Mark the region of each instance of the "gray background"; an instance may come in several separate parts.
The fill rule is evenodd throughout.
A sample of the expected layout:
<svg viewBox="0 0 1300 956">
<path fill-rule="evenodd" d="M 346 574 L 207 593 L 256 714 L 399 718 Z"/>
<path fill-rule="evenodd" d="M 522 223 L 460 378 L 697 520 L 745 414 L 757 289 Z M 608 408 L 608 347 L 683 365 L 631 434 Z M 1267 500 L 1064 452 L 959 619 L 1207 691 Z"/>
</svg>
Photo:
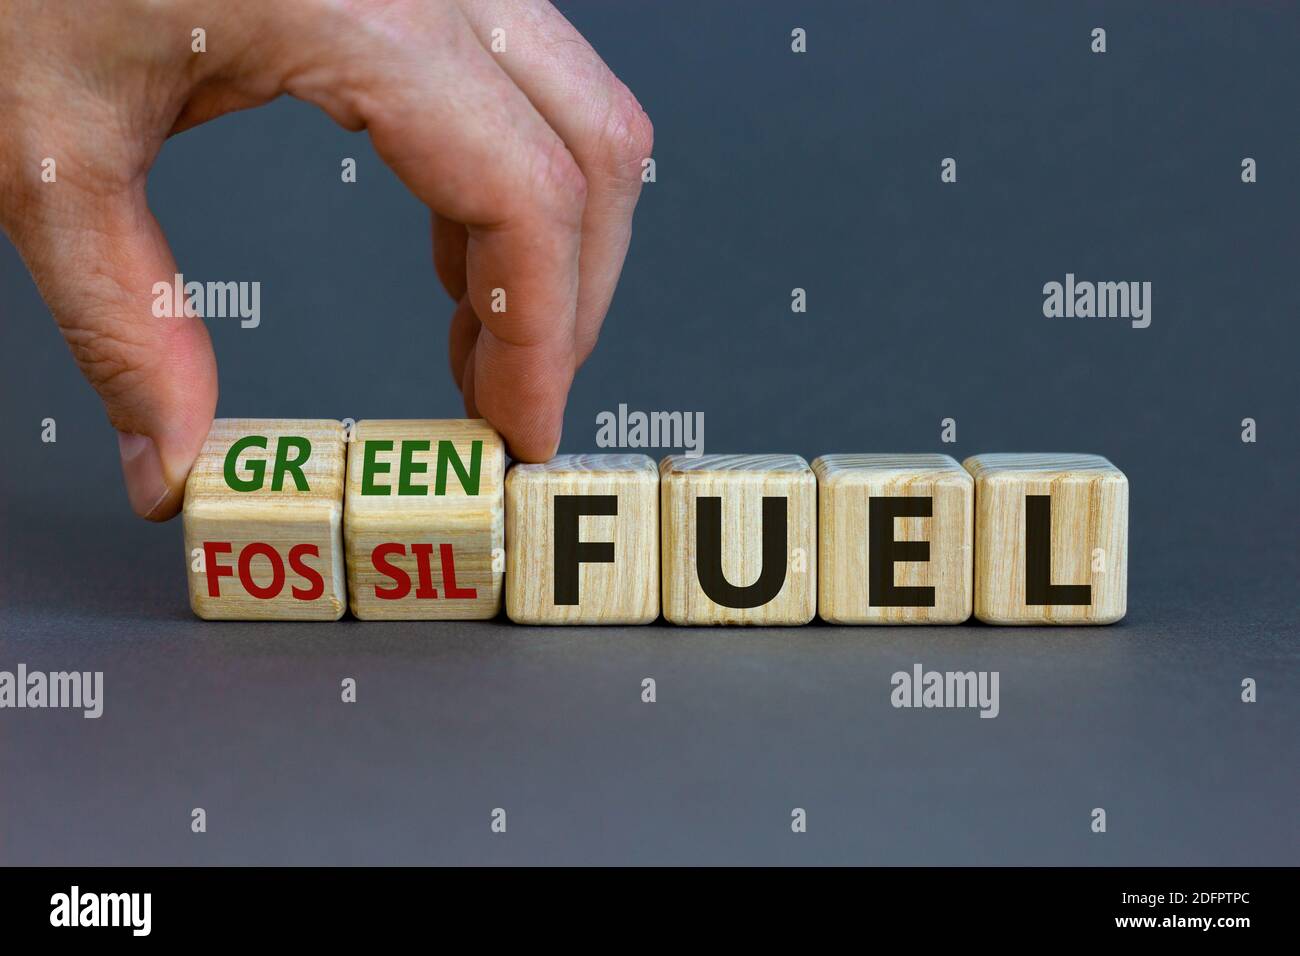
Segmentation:
<svg viewBox="0 0 1300 956">
<path fill-rule="evenodd" d="M 870 629 L 531 629 L 500 623 L 209 624 L 187 609 L 180 521 L 157 527 L 131 518 L 120 483 L 115 440 L 15 253 L 0 242 L 0 381 L 8 426 L 2 463 L 0 668 L 105 670 L 106 707 L 98 722 L 60 711 L 0 712 L 0 861 L 7 863 L 769 863 L 1293 864 L 1299 862 L 1296 644 L 1296 261 L 1300 216 L 1296 7 L 1288 5 L 710 3 L 564 3 L 563 9 L 639 96 L 656 123 L 658 182 L 645 188 L 627 267 L 600 346 L 572 390 L 563 450 L 593 450 L 596 412 L 617 408 L 703 410 L 708 451 L 1067 451 L 1104 453 L 1128 473 L 1132 488 L 1130 616 L 1107 629 L 888 628 Z M 448 306 L 431 269 L 427 215 L 376 159 L 367 141 L 287 99 L 186 133 L 167 145 L 150 180 L 151 200 L 187 277 L 262 281 L 262 327 L 211 322 L 221 370 L 220 416 L 423 417 L 461 414 L 444 356 Z M 891 709 L 889 676 L 912 665 L 1001 671 L 1001 716 Z M 1043 318 L 1041 286 L 1070 272 L 1087 279 L 1152 281 L 1153 324 Z M 359 183 L 339 183 L 341 157 L 358 157 Z M 939 420 L 957 418 L 959 443 L 939 445 Z M 958 184 L 939 184 L 942 157 L 958 158 Z M 1089 53 L 1089 31 L 1108 28 L 1109 53 Z M 808 29 L 809 53 L 789 52 L 791 27 Z M 338 702 L 342 677 L 358 679 L 358 704 Z M 508 809 L 508 834 L 488 832 L 492 807 Z M 1260 182 L 1240 183 L 1241 157 L 1258 159 Z M 790 314 L 792 287 L 808 289 L 809 313 Z M 40 443 L 40 419 L 58 419 L 58 444 Z M 1242 417 L 1258 419 L 1259 443 L 1239 441 Z M 659 703 L 640 703 L 642 677 L 657 678 Z M 1109 811 L 1109 833 L 1088 832 L 1095 806 Z M 1259 681 L 1259 703 L 1238 701 L 1245 676 Z M 794 806 L 808 809 L 808 833 L 789 832 Z M 207 834 L 189 832 L 194 806 L 208 810 Z"/>
</svg>

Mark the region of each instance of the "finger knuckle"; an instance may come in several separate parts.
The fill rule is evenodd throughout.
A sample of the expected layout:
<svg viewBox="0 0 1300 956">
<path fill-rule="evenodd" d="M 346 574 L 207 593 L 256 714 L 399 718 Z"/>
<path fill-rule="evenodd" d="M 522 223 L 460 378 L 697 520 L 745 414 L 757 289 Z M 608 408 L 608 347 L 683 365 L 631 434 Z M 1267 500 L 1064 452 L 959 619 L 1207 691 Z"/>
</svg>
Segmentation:
<svg viewBox="0 0 1300 956">
<path fill-rule="evenodd" d="M 95 327 L 73 324 L 63 324 L 62 333 L 77 363 L 90 383 L 105 400 L 115 405 L 136 391 L 146 372 L 138 360 L 140 352 L 138 346 L 117 332 Z"/>
<path fill-rule="evenodd" d="M 562 140 L 555 138 L 535 153 L 533 176 L 534 190 L 549 214 L 567 221 L 580 222 L 587 195 L 587 180 L 578 164 Z"/>
<path fill-rule="evenodd" d="M 597 159 L 606 175 L 617 181 L 639 185 L 642 163 L 652 155 L 654 140 L 653 123 L 632 94 L 622 82 L 615 81 L 616 89 L 602 119 L 597 135 Z"/>
</svg>

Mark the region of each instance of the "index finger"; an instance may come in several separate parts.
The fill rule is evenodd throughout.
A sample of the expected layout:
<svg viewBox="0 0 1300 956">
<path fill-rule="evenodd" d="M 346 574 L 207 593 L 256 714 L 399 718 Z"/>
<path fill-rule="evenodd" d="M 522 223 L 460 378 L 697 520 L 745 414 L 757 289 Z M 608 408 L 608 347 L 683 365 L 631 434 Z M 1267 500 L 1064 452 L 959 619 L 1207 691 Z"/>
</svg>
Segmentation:
<svg viewBox="0 0 1300 956">
<path fill-rule="evenodd" d="M 565 405 L 576 367 L 576 313 L 579 290 L 579 254 L 585 181 L 566 149 L 563 158 L 540 158 L 557 166 L 538 175 L 552 198 L 530 206 L 521 204 L 514 219 L 497 226 L 469 226 L 466 254 L 467 297 L 482 325 L 473 348 L 466 401 L 503 432 L 513 456 L 526 461 L 546 461 L 559 449 Z"/>
<path fill-rule="evenodd" d="M 453 5 L 439 15 L 412 23 L 399 6 L 368 8 L 348 15 L 362 18 L 350 31 L 327 26 L 319 38 L 324 48 L 321 67 L 298 70 L 289 87 L 293 94 L 318 104 L 345 126 L 369 129 L 376 151 L 412 192 L 439 214 L 467 226 L 466 273 L 469 300 L 482 325 L 472 356 L 473 404 L 504 436 L 513 458 L 541 462 L 558 448 L 569 386 L 573 380 L 579 257 L 587 181 L 564 143 L 483 47 Z M 297 36 L 321 32 L 320 25 L 303 23 Z"/>
</svg>

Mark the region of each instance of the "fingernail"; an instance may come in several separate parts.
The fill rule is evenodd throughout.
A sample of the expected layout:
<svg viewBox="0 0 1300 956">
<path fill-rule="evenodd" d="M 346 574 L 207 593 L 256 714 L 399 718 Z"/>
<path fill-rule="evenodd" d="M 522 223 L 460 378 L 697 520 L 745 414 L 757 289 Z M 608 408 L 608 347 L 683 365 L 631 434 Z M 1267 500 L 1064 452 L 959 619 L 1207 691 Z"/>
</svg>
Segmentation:
<svg viewBox="0 0 1300 956">
<path fill-rule="evenodd" d="M 118 437 L 121 462 L 130 504 L 135 512 L 142 517 L 149 517 L 168 497 L 170 490 L 164 477 L 161 460 L 154 441 L 148 436 L 118 432 Z"/>
</svg>

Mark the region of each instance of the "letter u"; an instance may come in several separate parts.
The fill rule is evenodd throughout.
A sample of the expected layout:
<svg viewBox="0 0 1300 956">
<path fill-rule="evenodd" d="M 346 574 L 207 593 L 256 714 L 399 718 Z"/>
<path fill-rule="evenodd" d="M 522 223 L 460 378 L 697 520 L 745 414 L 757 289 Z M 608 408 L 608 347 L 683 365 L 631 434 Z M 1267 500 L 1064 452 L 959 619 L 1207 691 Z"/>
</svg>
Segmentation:
<svg viewBox="0 0 1300 956">
<path fill-rule="evenodd" d="M 762 504 L 762 564 L 758 579 L 748 586 L 738 587 L 727 581 L 722 568 L 722 516 L 721 497 L 702 496 L 696 499 L 696 528 L 697 576 L 704 593 L 716 604 L 735 609 L 744 609 L 760 607 L 775 598 L 784 584 L 787 570 L 787 525 L 788 499 L 783 496 L 764 496 Z"/>
</svg>

